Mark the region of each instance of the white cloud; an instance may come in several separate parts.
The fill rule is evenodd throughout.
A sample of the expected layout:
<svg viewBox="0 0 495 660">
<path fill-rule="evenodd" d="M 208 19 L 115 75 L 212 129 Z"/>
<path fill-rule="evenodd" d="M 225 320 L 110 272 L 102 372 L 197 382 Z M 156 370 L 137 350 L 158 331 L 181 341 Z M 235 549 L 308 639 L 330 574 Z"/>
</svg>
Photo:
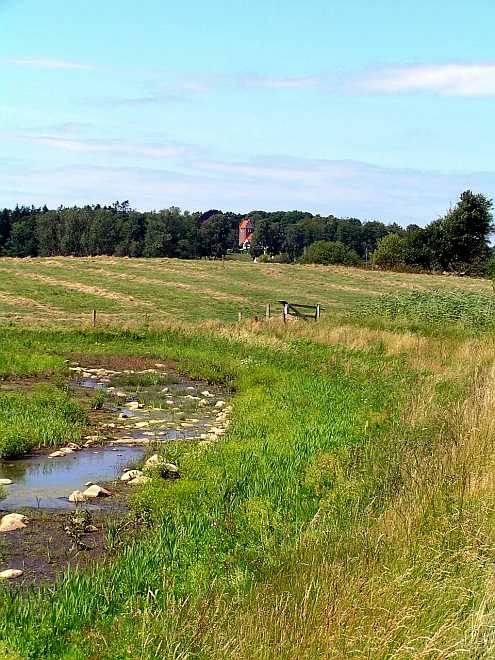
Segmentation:
<svg viewBox="0 0 495 660">
<path fill-rule="evenodd" d="M 284 77 L 270 77 L 258 75 L 250 75 L 248 76 L 240 76 L 234 80 L 233 84 L 243 87 L 258 89 L 300 89 L 314 87 L 318 87 L 322 85 L 322 81 L 318 76 Z"/>
<path fill-rule="evenodd" d="M 158 158 L 171 158 L 179 156 L 186 156 L 192 149 L 187 145 L 176 143 L 132 142 L 113 139 L 81 139 L 65 135 L 45 135 L 11 134 L 4 134 L 5 137 L 41 145 L 70 152 L 95 154 L 100 153 L 112 156 L 118 156 L 127 155 L 135 157 Z"/>
<path fill-rule="evenodd" d="M 18 66 L 54 70 L 79 70 L 92 71 L 97 69 L 96 65 L 85 63 L 39 57 L 33 58 L 10 58 L 3 61 L 7 64 Z"/>
<path fill-rule="evenodd" d="M 56 206 L 60 204 L 110 203 L 116 199 L 129 199 L 133 205 L 141 209 L 160 208 L 175 205 L 192 210 L 218 208 L 247 212 L 255 208 L 271 210 L 296 208 L 317 213 L 382 220 L 388 222 L 396 221 L 404 225 L 413 222 L 423 225 L 445 212 L 464 189 L 470 189 L 492 196 L 495 192 L 495 173 L 446 173 L 427 171 L 384 168 L 356 161 L 271 157 L 243 161 L 199 160 L 187 164 L 179 171 L 170 166 L 151 165 L 140 167 L 119 164 L 91 165 L 75 164 L 48 168 L 43 160 L 38 166 L 0 161 L 0 194 L 3 204 L 11 206 L 18 202 Z"/>
<path fill-rule="evenodd" d="M 444 96 L 461 96 L 468 97 L 473 96 L 484 97 L 495 96 L 495 63 L 482 63 L 478 64 L 463 64 L 419 65 L 385 68 L 360 79 L 352 86 L 366 91 L 389 93 L 406 92 L 432 92 Z"/>
</svg>

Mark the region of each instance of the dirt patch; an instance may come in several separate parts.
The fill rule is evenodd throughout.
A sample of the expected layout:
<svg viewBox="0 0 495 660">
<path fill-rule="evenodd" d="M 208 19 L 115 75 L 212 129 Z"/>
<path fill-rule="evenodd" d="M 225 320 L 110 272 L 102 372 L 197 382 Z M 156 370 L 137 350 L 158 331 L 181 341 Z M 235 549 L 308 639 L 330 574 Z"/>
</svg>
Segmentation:
<svg viewBox="0 0 495 660">
<path fill-rule="evenodd" d="M 177 362 L 169 359 L 162 359 L 158 357 L 142 356 L 114 355 L 94 355 L 76 352 L 67 354 L 67 359 L 84 364 L 84 368 L 103 368 L 116 371 L 132 370 L 136 371 L 148 369 L 155 369 L 157 364 L 164 365 L 161 369 L 177 370 Z"/>
<path fill-rule="evenodd" d="M 23 570 L 23 576 L 17 580 L 4 583 L 9 589 L 18 589 L 33 585 L 51 584 L 68 569 L 87 569 L 96 562 L 100 563 L 109 561 L 127 540 L 139 533 L 139 529 L 126 514 L 124 510 L 116 509 L 89 512 L 88 527 L 91 531 L 74 534 L 73 512 L 25 510 L 29 522 L 25 528 L 0 535 L 0 570 L 11 568 Z M 115 493 L 112 498 L 115 502 Z"/>
</svg>

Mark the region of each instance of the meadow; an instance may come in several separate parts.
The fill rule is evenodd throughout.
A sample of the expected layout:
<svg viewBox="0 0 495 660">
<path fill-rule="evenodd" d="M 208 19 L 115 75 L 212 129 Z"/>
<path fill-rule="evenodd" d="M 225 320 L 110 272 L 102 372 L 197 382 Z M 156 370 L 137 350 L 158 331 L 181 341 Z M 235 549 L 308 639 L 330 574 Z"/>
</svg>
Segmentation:
<svg viewBox="0 0 495 660">
<path fill-rule="evenodd" d="M 32 321 L 60 326 L 90 324 L 92 310 L 96 309 L 102 323 L 123 326 L 127 323 L 157 322 L 169 319 L 182 321 L 237 320 L 239 310 L 247 317 L 264 316 L 266 304 L 286 299 L 296 303 L 323 304 L 327 316 L 341 315 L 384 294 L 395 294 L 399 292 L 440 290 L 450 292 L 491 293 L 492 287 L 488 280 L 372 271 L 354 268 L 309 265 L 255 264 L 250 261 L 221 260 L 134 259 L 106 257 L 84 258 L 55 257 L 16 259 L 0 258 L 0 321 L 28 323 Z"/>
<path fill-rule="evenodd" d="M 142 356 L 175 361 L 183 374 L 221 384 L 234 392 L 231 426 L 226 437 L 213 444 L 174 442 L 164 448 L 165 457 L 179 465 L 182 479 L 172 482 L 154 479 L 131 500 L 132 511 L 150 521 L 149 527 L 125 546 L 114 560 L 83 572 L 67 573 L 48 588 L 4 592 L 0 604 L 0 633 L 5 657 L 14 658 L 374 658 L 490 658 L 495 654 L 493 567 L 494 559 L 495 338 L 486 313 L 492 285 L 483 281 L 333 268 L 169 260 L 49 259 L 1 261 L 2 314 L 0 370 L 6 381 L 44 376 L 63 383 L 66 356 Z M 261 313 L 265 303 L 297 296 L 296 302 L 319 302 L 326 307 L 322 322 L 235 321 L 240 302 L 242 296 L 246 315 Z M 108 304 L 99 327 L 92 329 L 86 315 L 93 307 L 94 296 Z M 458 305 L 464 293 L 471 305 Z"/>
</svg>

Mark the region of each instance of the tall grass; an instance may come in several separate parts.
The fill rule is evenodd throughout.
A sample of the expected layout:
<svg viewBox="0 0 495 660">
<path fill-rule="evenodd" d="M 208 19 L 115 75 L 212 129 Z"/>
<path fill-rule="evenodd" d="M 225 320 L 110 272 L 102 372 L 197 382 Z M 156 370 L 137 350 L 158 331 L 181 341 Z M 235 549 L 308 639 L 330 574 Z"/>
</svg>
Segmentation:
<svg viewBox="0 0 495 660">
<path fill-rule="evenodd" d="M 235 390 L 233 418 L 228 437 L 214 445 L 169 443 L 164 455 L 178 464 L 183 478 L 175 482 L 154 481 L 137 495 L 133 507 L 153 520 L 153 529 L 124 549 L 112 564 L 66 575 L 53 589 L 13 596 L 4 593 L 0 606 L 0 640 L 23 657 L 38 658 L 320 658 L 370 657 L 375 658 L 494 657 L 495 641 L 491 632 L 493 601 L 494 422 L 495 348 L 487 339 L 398 341 L 393 333 L 372 334 L 368 344 L 361 333 L 354 347 L 331 343 L 326 337 L 339 337 L 339 328 L 321 325 L 312 340 L 301 331 L 262 330 L 249 324 L 227 328 L 167 327 L 158 332 L 36 332 L 38 346 L 103 353 L 136 354 L 176 359 L 188 374 L 230 384 Z M 423 353 L 420 370 L 413 367 L 419 346 Z"/>
<path fill-rule="evenodd" d="M 415 290 L 405 293 L 394 293 L 384 295 L 357 306 L 349 315 L 354 318 L 359 317 L 366 320 L 378 318 L 403 322 L 429 329 L 444 330 L 449 327 L 468 329 L 470 331 L 493 331 L 495 327 L 495 294 L 488 291 L 434 290 Z"/>
<path fill-rule="evenodd" d="M 73 401 L 68 394 L 53 387 L 47 386 L 39 386 L 31 393 L 11 392 L 0 395 L 0 457 L 15 456 L 35 448 L 49 447 L 72 441 L 78 441 L 81 437 L 87 418 L 85 413 L 77 402 Z"/>
</svg>

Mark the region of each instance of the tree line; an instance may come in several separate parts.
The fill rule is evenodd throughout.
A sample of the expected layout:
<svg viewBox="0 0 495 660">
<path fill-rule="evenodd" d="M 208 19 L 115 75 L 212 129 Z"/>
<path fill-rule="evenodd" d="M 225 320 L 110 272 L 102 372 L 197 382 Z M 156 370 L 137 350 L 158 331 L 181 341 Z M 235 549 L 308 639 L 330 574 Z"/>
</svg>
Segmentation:
<svg viewBox="0 0 495 660">
<path fill-rule="evenodd" d="M 335 263 L 354 265 L 372 261 L 382 268 L 462 271 L 481 274 L 489 267 L 490 249 L 488 241 L 492 228 L 492 203 L 485 196 L 467 191 L 461 195 L 458 204 L 443 217 L 422 228 L 414 224 L 404 228 L 395 223 L 387 225 L 377 221 L 363 222 L 359 219 L 314 215 L 304 211 L 275 212 L 255 211 L 247 215 L 256 222 L 250 248 L 251 255 L 257 258 L 290 262 Z M 0 255 L 20 257 L 37 256 L 85 256 L 172 257 L 182 258 L 219 257 L 238 250 L 238 227 L 245 214 L 225 213 L 213 209 L 205 213 L 182 211 L 176 207 L 150 212 L 139 212 L 126 201 L 108 206 L 61 207 L 55 210 L 22 206 L 0 211 Z"/>
</svg>

